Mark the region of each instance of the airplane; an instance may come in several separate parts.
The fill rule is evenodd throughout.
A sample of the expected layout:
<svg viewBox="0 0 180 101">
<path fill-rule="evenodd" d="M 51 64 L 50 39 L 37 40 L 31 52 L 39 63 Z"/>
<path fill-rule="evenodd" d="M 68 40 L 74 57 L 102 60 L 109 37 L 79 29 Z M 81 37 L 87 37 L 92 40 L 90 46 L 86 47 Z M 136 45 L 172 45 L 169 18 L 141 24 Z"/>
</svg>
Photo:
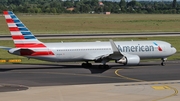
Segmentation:
<svg viewBox="0 0 180 101">
<path fill-rule="evenodd" d="M 82 67 L 91 67 L 92 65 L 89 61 L 94 61 L 95 63 L 99 63 L 103 64 L 98 66 L 101 68 L 109 68 L 109 67 L 106 63 L 112 60 L 116 62 L 116 63 L 120 63 L 126 65 L 137 65 L 139 64 L 141 59 L 148 59 L 152 58 L 154 59 L 158 58 L 162 60 L 161 65 L 164 65 L 164 63 L 168 56 L 170 56 L 176 53 L 176 49 L 169 43 L 164 41 L 153 40 L 149 41 L 118 41 L 114 42 L 114 41 L 110 39 L 109 41 L 105 42 L 99 42 L 101 41 L 93 42 L 70 42 L 48 43 L 44 43 L 38 40 L 32 33 L 19 19 L 12 11 L 3 11 L 4 15 L 15 45 L 15 48 L 1 46 L 0 48 L 6 50 L 11 54 L 27 57 L 28 58 L 32 58 L 46 61 L 55 62 L 71 62 L 84 61 L 84 63 L 82 63 Z"/>
</svg>

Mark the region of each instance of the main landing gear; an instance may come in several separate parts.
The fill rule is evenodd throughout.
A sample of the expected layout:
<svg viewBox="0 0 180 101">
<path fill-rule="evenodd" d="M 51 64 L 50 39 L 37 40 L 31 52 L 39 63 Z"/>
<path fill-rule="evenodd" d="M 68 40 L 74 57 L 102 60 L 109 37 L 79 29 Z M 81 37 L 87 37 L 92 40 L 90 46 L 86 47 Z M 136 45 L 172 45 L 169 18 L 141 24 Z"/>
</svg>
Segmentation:
<svg viewBox="0 0 180 101">
<path fill-rule="evenodd" d="M 101 61 L 103 64 L 104 65 L 99 65 L 98 68 L 108 69 L 109 67 L 110 66 L 105 63 L 109 61 L 105 59 Z"/>
<path fill-rule="evenodd" d="M 81 64 L 83 68 L 91 68 L 92 66 L 92 64 L 90 62 L 89 64 L 87 60 L 86 63 L 83 63 Z M 109 68 L 109 65 L 106 65 L 104 62 L 103 65 L 99 65 L 98 68 L 102 69 L 100 68 L 107 68 L 105 69 Z"/>
<path fill-rule="evenodd" d="M 166 58 L 161 58 L 162 62 L 161 63 L 162 66 L 166 65 L 163 63 L 168 59 Z"/>
<path fill-rule="evenodd" d="M 90 62 L 89 64 L 87 60 L 86 63 L 82 63 L 82 67 L 84 68 L 88 68 L 92 67 L 92 64 Z"/>
</svg>

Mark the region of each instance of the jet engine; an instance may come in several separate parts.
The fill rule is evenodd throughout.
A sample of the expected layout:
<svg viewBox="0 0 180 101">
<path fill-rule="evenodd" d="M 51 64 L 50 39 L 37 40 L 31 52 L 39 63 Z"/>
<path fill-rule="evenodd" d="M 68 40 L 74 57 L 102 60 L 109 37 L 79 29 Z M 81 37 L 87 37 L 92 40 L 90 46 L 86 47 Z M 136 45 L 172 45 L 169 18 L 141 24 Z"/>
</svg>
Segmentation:
<svg viewBox="0 0 180 101">
<path fill-rule="evenodd" d="M 138 65 L 140 61 L 140 57 L 137 55 L 128 55 L 130 54 L 126 55 L 120 59 L 115 62 L 120 63 L 121 63 L 125 65 Z"/>
</svg>

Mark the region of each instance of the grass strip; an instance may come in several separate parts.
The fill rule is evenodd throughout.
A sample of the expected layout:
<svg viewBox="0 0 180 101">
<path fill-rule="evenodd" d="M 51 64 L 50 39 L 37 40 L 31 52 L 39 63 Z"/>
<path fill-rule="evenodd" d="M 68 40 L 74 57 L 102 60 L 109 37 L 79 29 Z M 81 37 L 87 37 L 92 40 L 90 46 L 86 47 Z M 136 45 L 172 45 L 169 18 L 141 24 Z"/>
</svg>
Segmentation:
<svg viewBox="0 0 180 101">
<path fill-rule="evenodd" d="M 17 15 L 22 22 L 34 33 L 39 34 L 84 34 L 89 33 L 93 34 L 98 33 L 129 33 L 148 32 L 180 32 L 180 15 L 176 14 L 113 14 L 109 15 L 97 14 L 70 14 L 50 15 L 34 15 L 21 14 Z M 9 35 L 9 32 L 4 16 L 0 16 L 0 35 Z"/>
</svg>

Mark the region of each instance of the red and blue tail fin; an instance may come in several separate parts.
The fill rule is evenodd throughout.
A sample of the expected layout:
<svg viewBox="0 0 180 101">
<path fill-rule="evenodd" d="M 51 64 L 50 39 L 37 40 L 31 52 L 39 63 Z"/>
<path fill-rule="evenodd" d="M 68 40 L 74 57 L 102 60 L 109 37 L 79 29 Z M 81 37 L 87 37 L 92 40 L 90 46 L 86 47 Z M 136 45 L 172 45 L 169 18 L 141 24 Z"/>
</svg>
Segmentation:
<svg viewBox="0 0 180 101">
<path fill-rule="evenodd" d="M 3 12 L 7 23 L 14 42 L 16 48 L 41 48 L 46 47 L 43 43 L 36 38 L 31 32 L 18 18 L 12 11 L 5 11 Z"/>
</svg>

